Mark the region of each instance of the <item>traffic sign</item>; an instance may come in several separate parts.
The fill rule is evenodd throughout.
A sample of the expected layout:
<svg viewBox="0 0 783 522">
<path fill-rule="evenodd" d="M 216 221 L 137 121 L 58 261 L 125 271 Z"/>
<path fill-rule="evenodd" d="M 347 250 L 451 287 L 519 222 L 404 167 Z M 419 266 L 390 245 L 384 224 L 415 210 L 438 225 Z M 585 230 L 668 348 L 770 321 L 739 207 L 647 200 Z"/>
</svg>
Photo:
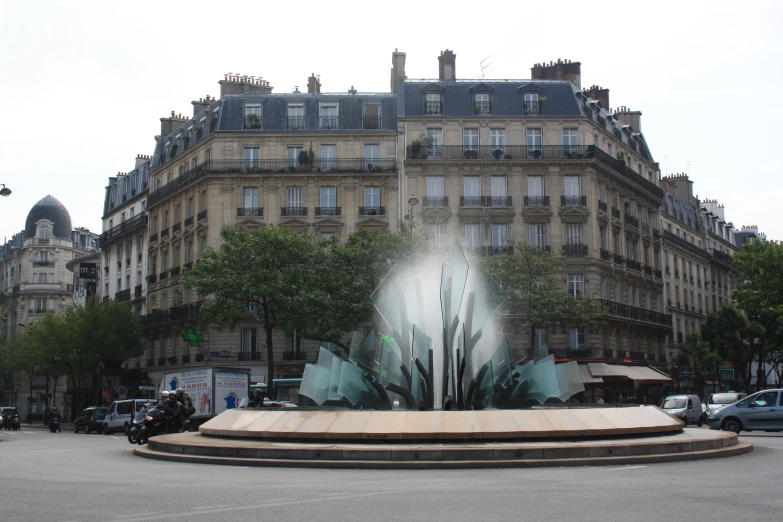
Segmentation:
<svg viewBox="0 0 783 522">
<path fill-rule="evenodd" d="M 126 396 L 128 393 L 128 389 L 125 385 L 118 387 L 117 391 L 118 395 L 122 396 Z"/>
<path fill-rule="evenodd" d="M 143 385 L 138 387 L 139 390 L 145 390 L 154 391 L 156 387 L 152 386 L 147 386 Z"/>
<path fill-rule="evenodd" d="M 124 400 L 128 397 L 125 395 L 119 395 L 117 400 Z"/>
<path fill-rule="evenodd" d="M 732 368 L 720 368 L 719 371 L 720 378 L 723 380 L 733 380 L 734 378 L 734 369 Z"/>
</svg>

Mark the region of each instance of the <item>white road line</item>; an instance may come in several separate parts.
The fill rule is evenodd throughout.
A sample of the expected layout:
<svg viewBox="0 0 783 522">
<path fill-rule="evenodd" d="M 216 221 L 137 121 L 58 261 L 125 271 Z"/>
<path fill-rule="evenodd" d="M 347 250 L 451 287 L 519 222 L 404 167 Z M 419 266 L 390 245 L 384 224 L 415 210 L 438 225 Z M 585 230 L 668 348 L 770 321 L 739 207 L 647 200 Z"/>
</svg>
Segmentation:
<svg viewBox="0 0 783 522">
<path fill-rule="evenodd" d="M 214 509 L 219 509 L 223 508 L 232 507 L 231 505 L 214 505 L 212 506 L 205 506 L 193 507 L 189 509 L 192 511 L 196 511 Z"/>
<path fill-rule="evenodd" d="M 119 437 L 115 436 L 111 436 L 112 439 L 120 441 L 118 440 L 120 440 Z"/>
<path fill-rule="evenodd" d="M 649 466 L 643 465 L 638 465 L 636 466 L 626 466 L 618 468 L 602 469 L 598 469 L 594 471 L 603 472 L 622 471 L 632 469 L 636 469 L 645 468 Z"/>
<path fill-rule="evenodd" d="M 139 516 L 145 516 L 158 514 L 155 512 L 142 512 L 140 513 L 135 513 L 131 515 L 114 515 L 113 518 L 120 520 L 121 520 L 138 517 Z"/>
<path fill-rule="evenodd" d="M 783 447 L 773 446 L 760 445 L 754 444 L 754 447 L 766 448 L 768 449 L 783 450 Z"/>
</svg>

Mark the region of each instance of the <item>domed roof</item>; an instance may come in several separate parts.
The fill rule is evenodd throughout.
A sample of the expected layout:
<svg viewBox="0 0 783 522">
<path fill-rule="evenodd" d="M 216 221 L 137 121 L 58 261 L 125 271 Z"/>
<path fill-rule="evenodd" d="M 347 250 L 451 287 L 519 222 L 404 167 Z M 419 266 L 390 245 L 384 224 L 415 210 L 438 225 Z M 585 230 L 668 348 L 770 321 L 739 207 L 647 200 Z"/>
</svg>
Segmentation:
<svg viewBox="0 0 783 522">
<path fill-rule="evenodd" d="M 52 235 L 54 237 L 70 239 L 72 230 L 71 218 L 67 209 L 60 201 L 50 195 L 48 195 L 33 206 L 27 217 L 25 227 L 25 238 L 31 238 L 36 236 L 36 222 L 42 219 L 46 219 L 54 223 Z"/>
</svg>

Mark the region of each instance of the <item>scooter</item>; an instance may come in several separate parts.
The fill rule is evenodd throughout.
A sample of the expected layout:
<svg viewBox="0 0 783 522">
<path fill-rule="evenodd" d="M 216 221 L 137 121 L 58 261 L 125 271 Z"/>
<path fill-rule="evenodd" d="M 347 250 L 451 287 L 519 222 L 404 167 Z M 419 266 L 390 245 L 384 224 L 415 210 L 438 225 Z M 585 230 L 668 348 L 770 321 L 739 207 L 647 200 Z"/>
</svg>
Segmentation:
<svg viewBox="0 0 783 522">
<path fill-rule="evenodd" d="M 163 434 L 168 433 L 170 419 L 165 410 L 161 407 L 156 406 L 146 412 L 143 426 L 136 437 L 136 442 L 139 446 L 147 443 L 150 437 Z"/>
<path fill-rule="evenodd" d="M 61 432 L 60 422 L 59 418 L 55 416 L 50 421 L 49 428 L 50 426 L 50 433 Z"/>
<path fill-rule="evenodd" d="M 20 422 L 19 415 L 18 413 L 14 413 L 10 420 L 11 428 L 14 431 L 21 431 L 21 426 Z"/>
<path fill-rule="evenodd" d="M 148 410 L 145 408 L 140 408 L 133 420 L 132 425 L 128 433 L 127 437 L 130 444 L 136 444 L 138 435 L 142 429 L 145 423 L 145 418 Z"/>
</svg>

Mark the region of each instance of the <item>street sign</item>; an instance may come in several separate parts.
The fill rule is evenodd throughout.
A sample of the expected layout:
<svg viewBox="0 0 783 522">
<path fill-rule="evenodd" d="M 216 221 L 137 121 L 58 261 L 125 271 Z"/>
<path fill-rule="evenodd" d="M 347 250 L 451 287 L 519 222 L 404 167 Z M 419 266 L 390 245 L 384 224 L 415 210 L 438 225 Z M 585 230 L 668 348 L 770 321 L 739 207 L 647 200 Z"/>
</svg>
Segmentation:
<svg viewBox="0 0 783 522">
<path fill-rule="evenodd" d="M 145 390 L 154 391 L 156 388 L 153 386 L 143 386 L 145 385 L 137 387 L 140 390 Z"/>
<path fill-rule="evenodd" d="M 209 352 L 209 356 L 212 357 L 218 357 L 220 356 L 220 352 Z"/>
<path fill-rule="evenodd" d="M 117 391 L 118 395 L 122 396 L 126 396 L 128 393 L 128 389 L 125 385 L 118 387 Z"/>
<path fill-rule="evenodd" d="M 119 395 L 117 400 L 126 400 L 127 396 L 125 395 Z"/>
<path fill-rule="evenodd" d="M 720 368 L 719 371 L 720 378 L 723 380 L 733 380 L 734 378 L 734 369 L 732 368 Z"/>
</svg>

